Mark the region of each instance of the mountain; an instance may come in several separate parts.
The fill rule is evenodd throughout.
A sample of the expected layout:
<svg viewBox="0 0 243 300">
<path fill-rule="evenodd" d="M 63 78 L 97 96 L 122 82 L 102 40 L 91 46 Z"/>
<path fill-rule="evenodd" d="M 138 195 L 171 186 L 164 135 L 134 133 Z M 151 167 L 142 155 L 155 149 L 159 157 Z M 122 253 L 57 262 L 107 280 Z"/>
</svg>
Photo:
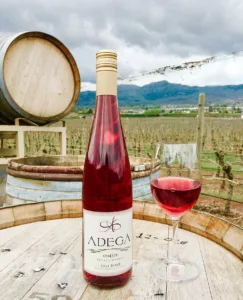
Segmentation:
<svg viewBox="0 0 243 300">
<path fill-rule="evenodd" d="M 205 93 L 207 104 L 212 103 L 228 103 L 243 100 L 243 84 L 237 85 L 213 86 L 207 86 L 203 87 L 195 86 L 191 86 L 173 83 L 164 80 L 159 82 L 155 82 L 141 86 L 139 86 L 132 84 L 118 84 L 118 95 L 119 105 L 125 106 L 132 105 L 162 104 L 196 104 L 198 101 L 198 97 L 199 93 Z M 93 91 L 86 90 L 81 92 L 77 105 L 78 106 L 95 106 L 95 85 L 92 87 Z"/>
<path fill-rule="evenodd" d="M 242 79 L 243 75 L 241 66 L 243 63 L 243 50 L 225 55 L 215 56 L 196 61 L 186 62 L 180 65 L 165 66 L 152 70 L 143 72 L 128 78 L 123 78 L 119 77 L 118 82 L 118 99 L 120 105 L 168 104 L 197 104 L 199 92 L 206 93 L 207 104 L 212 103 L 228 103 L 243 100 L 243 90 Z M 95 91 L 96 87 L 95 83 L 83 82 L 80 96 L 77 106 L 93 106 L 95 103 Z"/>
<path fill-rule="evenodd" d="M 209 57 L 200 60 L 188 61 L 178 65 L 169 65 L 146 71 L 140 73 L 126 78 L 119 77 L 118 84 L 133 84 L 139 86 L 143 86 L 153 82 L 167 81 L 171 83 L 174 83 L 192 86 L 221 86 L 233 84 L 233 85 L 242 84 L 243 71 L 241 67 L 243 63 L 243 51 L 239 51 L 228 54 Z"/>
</svg>

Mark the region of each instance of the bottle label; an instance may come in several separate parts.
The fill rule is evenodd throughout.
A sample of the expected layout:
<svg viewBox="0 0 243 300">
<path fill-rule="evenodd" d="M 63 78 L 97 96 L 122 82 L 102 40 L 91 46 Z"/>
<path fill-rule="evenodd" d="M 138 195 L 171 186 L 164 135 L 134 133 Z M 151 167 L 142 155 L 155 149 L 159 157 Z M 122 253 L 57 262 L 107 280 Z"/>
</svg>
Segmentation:
<svg viewBox="0 0 243 300">
<path fill-rule="evenodd" d="M 83 209 L 84 243 L 84 270 L 87 272 L 97 276 L 114 276 L 122 274 L 131 269 L 132 265 L 132 208 L 127 210 L 116 212 L 95 212 Z"/>
</svg>

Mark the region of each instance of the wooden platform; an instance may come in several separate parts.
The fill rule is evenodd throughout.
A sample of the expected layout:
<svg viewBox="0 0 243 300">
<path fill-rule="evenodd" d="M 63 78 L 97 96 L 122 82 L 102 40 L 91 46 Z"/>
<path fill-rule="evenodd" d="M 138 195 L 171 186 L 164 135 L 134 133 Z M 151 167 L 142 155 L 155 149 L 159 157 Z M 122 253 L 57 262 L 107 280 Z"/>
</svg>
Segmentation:
<svg viewBox="0 0 243 300">
<path fill-rule="evenodd" d="M 164 240 L 168 237 L 168 225 L 141 220 L 134 220 L 134 248 L 133 277 L 125 287 L 111 290 L 101 290 L 87 285 L 82 276 L 81 261 L 81 218 L 61 219 L 33 223 L 0 230 L 0 300 L 25 300 L 29 299 L 40 300 L 57 300 L 102 299 L 107 300 L 132 299 L 201 300 L 219 299 L 224 300 L 238 300 L 243 299 L 242 270 L 243 263 L 230 252 L 219 245 L 199 235 L 180 229 L 180 240 L 188 242 L 180 250 L 180 255 L 198 264 L 201 274 L 196 280 L 181 284 L 166 284 L 154 278 L 150 271 L 150 267 L 153 260 L 159 257 L 163 258 L 167 252 L 168 242 Z M 59 282 L 69 283 L 64 290 L 57 286 Z M 14 277 L 19 272 L 23 272 L 22 277 Z M 33 272 L 37 268 L 45 268 L 39 272 Z M 60 252 L 68 252 L 60 255 Z M 12 250 L 7 253 L 6 249 Z"/>
<path fill-rule="evenodd" d="M 59 134 L 59 138 L 61 149 L 61 155 L 66 155 L 66 127 L 48 127 L 28 126 L 6 125 L 0 125 L 0 165 L 7 165 L 9 160 L 16 158 L 25 157 L 25 151 L 24 134 L 29 131 L 36 132 L 55 132 Z M 16 139 L 16 149 L 7 149 L 5 144 L 8 139 Z"/>
</svg>

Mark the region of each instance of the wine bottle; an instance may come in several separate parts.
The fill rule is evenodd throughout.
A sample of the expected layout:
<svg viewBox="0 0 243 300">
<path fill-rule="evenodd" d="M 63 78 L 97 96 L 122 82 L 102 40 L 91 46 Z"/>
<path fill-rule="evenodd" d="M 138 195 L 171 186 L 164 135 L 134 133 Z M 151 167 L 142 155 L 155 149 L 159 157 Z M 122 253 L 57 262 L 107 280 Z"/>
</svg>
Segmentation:
<svg viewBox="0 0 243 300">
<path fill-rule="evenodd" d="M 132 270 L 132 185 L 129 159 L 126 147 L 119 112 L 117 98 L 117 56 L 115 52 L 104 50 L 96 53 L 96 107 L 87 151 L 84 166 L 82 195 L 83 203 L 83 268 L 84 278 L 91 284 L 102 287 L 114 287 L 123 285 L 128 281 L 131 276 Z"/>
</svg>

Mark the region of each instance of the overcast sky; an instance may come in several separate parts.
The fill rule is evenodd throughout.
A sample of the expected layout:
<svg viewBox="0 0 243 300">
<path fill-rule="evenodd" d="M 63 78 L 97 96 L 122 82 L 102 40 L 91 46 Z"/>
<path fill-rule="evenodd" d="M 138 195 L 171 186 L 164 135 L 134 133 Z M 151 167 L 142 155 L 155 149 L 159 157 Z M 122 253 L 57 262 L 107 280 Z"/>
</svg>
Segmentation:
<svg viewBox="0 0 243 300">
<path fill-rule="evenodd" d="M 95 81 L 95 52 L 103 48 L 113 49 L 118 52 L 119 64 L 119 76 L 126 77 L 144 71 L 168 65 L 176 65 L 188 61 L 200 59 L 210 56 L 226 54 L 236 51 L 243 50 L 243 31 L 242 27 L 243 9 L 243 0 L 237 0 L 121 0 L 35 0 L 0 0 L 0 32 L 41 31 L 51 34 L 58 38 L 70 49 L 78 64 L 83 81 Z M 243 82 L 243 68 L 232 61 L 232 65 L 216 72 L 213 83 L 222 75 L 224 81 L 233 84 Z M 209 70 L 203 76 L 213 77 Z M 222 83 L 219 79 L 218 84 Z"/>
</svg>

